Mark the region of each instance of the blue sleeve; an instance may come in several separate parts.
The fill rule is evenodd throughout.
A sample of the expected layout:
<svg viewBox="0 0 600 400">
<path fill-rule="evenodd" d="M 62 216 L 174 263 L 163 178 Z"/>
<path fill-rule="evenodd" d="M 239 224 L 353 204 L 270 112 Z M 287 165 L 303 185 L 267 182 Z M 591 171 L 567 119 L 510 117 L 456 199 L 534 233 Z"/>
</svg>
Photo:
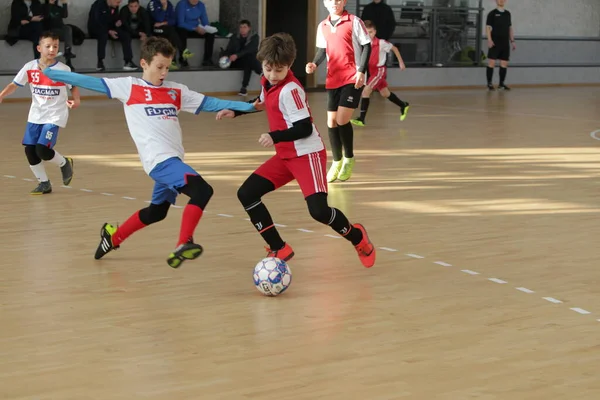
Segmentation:
<svg viewBox="0 0 600 400">
<path fill-rule="evenodd" d="M 200 7 L 201 7 L 200 20 L 203 26 L 207 26 L 210 24 L 209 21 L 205 5 L 203 3 L 199 3 Z"/>
<path fill-rule="evenodd" d="M 150 12 L 151 16 L 155 23 L 156 22 L 163 22 L 165 17 L 165 10 L 161 9 L 158 8 L 154 1 L 155 0 L 151 0 L 148 5 L 148 8 Z"/>
<path fill-rule="evenodd" d="M 70 72 L 57 70 L 55 69 L 47 68 L 42 72 L 51 79 L 55 81 L 63 82 L 74 86 L 83 88 L 104 94 L 110 97 L 110 92 L 107 86 L 102 79 L 86 75 Z"/>
<path fill-rule="evenodd" d="M 249 112 L 253 112 L 258 111 L 254 108 L 253 104 L 239 101 L 234 101 L 224 100 L 212 97 L 206 96 L 196 112 L 196 114 L 203 112 L 216 112 L 227 109 L 234 111 Z"/>
<path fill-rule="evenodd" d="M 167 8 L 166 15 L 167 13 L 167 18 L 168 26 L 175 26 L 177 25 L 177 21 L 176 17 L 175 10 L 171 3 L 169 1 Z"/>
<path fill-rule="evenodd" d="M 186 2 L 182 1 L 181 1 L 177 4 L 176 8 L 177 18 L 177 25 L 181 28 L 191 31 L 195 29 L 198 26 L 192 22 L 187 22 L 186 19 L 186 8 L 184 4 Z"/>
</svg>

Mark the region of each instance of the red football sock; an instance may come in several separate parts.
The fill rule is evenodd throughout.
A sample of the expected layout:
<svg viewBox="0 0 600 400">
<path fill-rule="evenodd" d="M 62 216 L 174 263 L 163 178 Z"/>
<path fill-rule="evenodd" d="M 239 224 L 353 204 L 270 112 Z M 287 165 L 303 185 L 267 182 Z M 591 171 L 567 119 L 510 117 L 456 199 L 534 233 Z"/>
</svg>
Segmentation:
<svg viewBox="0 0 600 400">
<path fill-rule="evenodd" d="M 191 204 L 187 204 L 183 212 L 180 233 L 179 241 L 177 245 L 178 246 L 184 243 L 188 242 L 189 239 L 193 237 L 194 232 L 203 214 L 203 210 L 199 207 L 195 205 Z"/>
<path fill-rule="evenodd" d="M 137 231 L 143 228 L 148 225 L 143 224 L 139 217 L 139 211 L 136 211 L 124 224 L 119 226 L 112 238 L 113 246 L 118 246 L 131 235 Z"/>
</svg>

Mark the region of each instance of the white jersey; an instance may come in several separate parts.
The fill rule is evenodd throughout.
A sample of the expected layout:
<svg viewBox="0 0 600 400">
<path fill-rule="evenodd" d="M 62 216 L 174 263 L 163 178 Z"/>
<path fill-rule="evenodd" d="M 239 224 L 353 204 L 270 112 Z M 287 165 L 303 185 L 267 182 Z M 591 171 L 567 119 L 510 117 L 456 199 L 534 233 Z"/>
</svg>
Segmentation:
<svg viewBox="0 0 600 400">
<path fill-rule="evenodd" d="M 191 91 L 187 86 L 172 82 L 166 81 L 160 86 L 155 86 L 141 79 L 133 77 L 122 77 L 120 78 L 102 78 L 109 91 L 109 97 L 120 100 L 124 105 L 124 110 L 128 128 L 137 148 L 145 172 L 149 174 L 155 166 L 161 162 L 173 157 L 184 158 L 184 150 L 182 140 L 182 132 L 178 117 L 180 111 L 196 113 L 206 97 L 199 93 Z"/>
<path fill-rule="evenodd" d="M 43 73 L 38 64 L 38 60 L 34 60 L 27 63 L 14 78 L 13 82 L 17 85 L 21 87 L 29 82 L 32 95 L 32 102 L 28 117 L 28 122 L 35 124 L 53 124 L 63 128 L 66 126 L 69 114 L 69 109 L 67 105 L 68 97 L 68 90 L 72 86 L 61 82 L 54 82 Z M 66 65 L 58 61 L 48 68 L 71 72 L 71 69 Z"/>
</svg>

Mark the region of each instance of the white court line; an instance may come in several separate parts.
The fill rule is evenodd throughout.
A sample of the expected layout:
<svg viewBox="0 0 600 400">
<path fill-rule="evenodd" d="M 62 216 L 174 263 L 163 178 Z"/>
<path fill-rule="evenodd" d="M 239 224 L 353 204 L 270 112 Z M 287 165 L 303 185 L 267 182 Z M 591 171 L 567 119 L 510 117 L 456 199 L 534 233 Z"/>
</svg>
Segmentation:
<svg viewBox="0 0 600 400">
<path fill-rule="evenodd" d="M 596 130 L 590 133 L 590 135 L 593 139 L 598 140 L 600 140 L 600 137 L 598 137 L 598 134 L 600 134 L 600 129 Z"/>
<path fill-rule="evenodd" d="M 590 314 L 592 313 L 584 309 L 576 307 L 573 308 L 570 308 L 571 310 L 583 315 Z"/>
<path fill-rule="evenodd" d="M 8 175 L 4 175 L 4 177 L 12 179 L 15 179 L 16 177 L 17 176 Z"/>
<path fill-rule="evenodd" d="M 505 115 L 518 116 L 539 118 L 548 119 L 553 119 L 570 121 L 572 120 L 576 121 L 595 122 L 600 122 L 600 120 L 596 120 L 576 118 L 563 116 L 553 115 L 526 113 L 512 112 L 508 112 L 488 110 L 484 110 L 475 108 L 461 107 L 446 106 L 434 104 L 426 104 L 410 103 L 413 105 L 420 107 L 427 107 L 441 109 L 450 109 L 471 112 L 500 114 Z"/>
<path fill-rule="evenodd" d="M 151 204 L 151 200 L 145 200 L 147 201 L 143 201 L 146 203 Z"/>
<path fill-rule="evenodd" d="M 448 263 L 446 263 L 442 261 L 437 261 L 433 263 L 435 263 L 435 264 L 447 267 L 451 267 L 452 265 Z"/>
<path fill-rule="evenodd" d="M 21 180 L 26 181 L 32 182 L 34 180 L 30 178 L 24 178 Z"/>
<path fill-rule="evenodd" d="M 591 314 L 590 311 L 578 307 L 574 307 L 569 309 L 583 315 Z M 552 297 L 543 297 L 544 300 L 556 304 L 562 304 L 562 301 Z M 516 287 L 515 289 L 525 293 L 535 293 L 534 291 L 524 287 Z M 505 284 L 508 282 L 497 278 L 488 278 L 489 281 L 501 284 Z M 460 271 L 470 275 L 480 275 L 480 273 L 472 270 L 464 269 Z M 423 259 L 426 257 L 412 253 L 407 253 L 406 256 L 418 259 Z M 166 277 L 142 279 L 135 282 L 140 282 L 154 280 L 166 279 Z M 396 252 L 399 250 L 387 247 L 380 247 L 381 250 L 392 252 Z M 339 240 L 341 237 L 337 235 L 326 234 L 324 236 Z M 440 261 L 436 261 L 435 264 L 446 266 L 452 266 L 451 264 Z M 295 230 L 309 233 L 313 233 L 315 231 L 299 228 Z M 219 216 L 232 218 L 234 215 L 226 214 L 216 214 Z M 121 198 L 129 200 L 135 200 L 135 197 L 122 196 Z M 80 191 L 89 192 L 94 192 L 90 189 L 79 189 Z M 102 195 L 109 196 L 113 196 L 112 193 L 103 192 Z M 16 178 L 15 176 L 9 175 L 3 175 L 8 178 Z M 71 189 L 72 187 L 63 185 L 60 187 Z M 33 179 L 23 178 L 24 181 L 33 181 Z M 276 226 L 287 227 L 287 225 L 275 224 Z M 183 208 L 183 206 L 172 206 L 175 208 Z M 593 132 L 594 133 L 600 133 L 600 130 Z M 597 136 L 593 138 L 600 140 Z M 148 203 L 151 201 L 145 201 Z"/>
<path fill-rule="evenodd" d="M 397 252 L 398 250 L 392 248 L 384 247 L 379 247 L 379 249 L 386 251 L 393 252 Z"/>
<path fill-rule="evenodd" d="M 72 189 L 72 187 L 70 186 L 64 185 L 59 186 L 66 189 Z"/>
<path fill-rule="evenodd" d="M 460 271 L 466 273 L 468 274 L 471 275 L 479 275 L 479 273 L 478 272 L 466 269 Z"/>
<path fill-rule="evenodd" d="M 531 294 L 532 293 L 536 293 L 532 290 L 528 289 L 524 287 L 518 287 L 515 289 L 525 293 Z"/>
<path fill-rule="evenodd" d="M 415 254 L 409 253 L 405 255 L 412 258 L 421 259 L 426 258 L 422 256 Z"/>
<path fill-rule="evenodd" d="M 284 228 L 288 226 L 286 225 L 274 223 L 274 226 L 277 227 L 282 227 Z"/>
<path fill-rule="evenodd" d="M 543 299 L 555 304 L 559 304 L 563 303 L 562 301 L 551 297 L 543 297 Z"/>
</svg>

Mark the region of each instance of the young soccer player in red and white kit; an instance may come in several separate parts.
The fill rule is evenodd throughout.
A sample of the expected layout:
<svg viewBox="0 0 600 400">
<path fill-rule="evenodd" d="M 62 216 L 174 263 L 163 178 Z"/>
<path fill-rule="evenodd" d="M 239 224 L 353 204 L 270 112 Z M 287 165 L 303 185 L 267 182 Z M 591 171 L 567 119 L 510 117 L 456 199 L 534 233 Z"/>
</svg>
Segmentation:
<svg viewBox="0 0 600 400">
<path fill-rule="evenodd" d="M 42 70 L 46 68 L 57 70 L 70 71 L 68 66 L 55 60 L 59 50 L 59 38 L 57 34 L 50 32 L 46 32 L 41 35 L 37 48 L 40 53 L 40 58 L 29 62 L 21 69 L 14 79 L 0 94 L 0 102 L 25 84 L 29 83 L 32 95 L 32 101 L 28 117 L 28 121 L 22 143 L 25 149 L 25 154 L 31 169 L 38 182 L 38 186 L 30 192 L 33 196 L 52 193 L 52 187 L 46 172 L 43 161 L 55 164 L 60 168 L 64 185 L 69 185 L 73 176 L 73 160 L 69 157 L 64 157 L 53 148 L 56 145 L 60 128 L 64 128 L 67 124 L 70 108 L 77 108 L 80 103 L 80 95 L 78 89 L 58 82 L 54 82 L 43 74 Z M 71 89 L 73 99 L 69 101 L 67 89 Z"/>
<path fill-rule="evenodd" d="M 329 206 L 327 200 L 326 163 L 326 150 L 320 135 L 313 122 L 304 89 L 290 69 L 296 57 L 296 47 L 293 39 L 289 34 L 279 33 L 265 39 L 260 45 L 257 57 L 263 68 L 262 88 L 260 96 L 254 102 L 254 107 L 259 110 L 265 109 L 271 132 L 260 135 L 259 142 L 263 147 L 275 146 L 276 153 L 247 178 L 238 191 L 238 197 L 256 229 L 261 235 L 268 245 L 268 257 L 276 257 L 288 262 L 294 255 L 291 246 L 283 241 L 273 222 L 271 215 L 262 201 L 262 197 L 294 180 L 298 182 L 307 204 L 310 215 L 317 221 L 327 225 L 353 244 L 363 265 L 368 268 L 374 265 L 377 251 L 371 242 L 363 225 L 350 223 L 342 211 Z M 232 118 L 243 113 L 226 110 L 217 113 L 217 119 L 228 117 Z"/>
<path fill-rule="evenodd" d="M 349 13 L 344 9 L 347 0 L 324 0 L 324 4 L 330 14 L 328 18 L 321 22 L 318 27 L 316 44 L 317 50 L 314 60 L 306 65 L 306 72 L 310 74 L 314 73 L 319 65 L 327 58 L 327 69 L 326 88 L 328 92 L 328 107 L 327 120 L 328 130 L 333 156 L 333 163 L 327 174 L 327 181 L 332 182 L 336 180 L 345 181 L 351 177 L 355 162 L 353 148 L 353 128 L 350 122 L 354 110 L 359 106 L 361 91 L 365 83 L 371 46 L 371 40 L 362 21 L 356 16 Z M 342 160 L 342 147 L 344 152 Z"/>
<path fill-rule="evenodd" d="M 388 85 L 386 80 L 387 74 L 386 62 L 388 53 L 392 51 L 398 60 L 400 69 L 405 71 L 405 65 L 397 47 L 385 40 L 376 37 L 377 30 L 373 22 L 369 21 L 363 21 L 371 38 L 371 54 L 369 64 L 369 76 L 368 81 L 362 93 L 360 112 L 359 118 L 351 120 L 352 124 L 365 127 L 366 117 L 370 102 L 370 96 L 373 91 L 378 91 L 385 98 L 400 107 L 400 120 L 404 122 L 409 108 L 409 103 L 401 100 L 393 93 L 388 89 Z"/>
<path fill-rule="evenodd" d="M 213 189 L 193 168 L 184 162 L 184 150 L 182 140 L 182 131 L 178 116 L 181 111 L 197 114 L 231 109 L 246 111 L 256 111 L 251 104 L 217 99 L 190 90 L 187 86 L 166 80 L 176 51 L 166 38 L 151 37 L 142 44 L 141 53 L 142 78 L 131 77 L 101 78 L 46 69 L 44 73 L 51 79 L 72 84 L 107 95 L 122 102 L 128 127 L 136 146 L 145 171 L 155 182 L 150 205 L 134 213 L 119 227 L 106 223 L 101 228 L 101 240 L 95 254 L 95 259 L 100 259 L 113 250 L 118 249 L 123 242 L 134 233 L 165 218 L 171 205 L 181 193 L 190 197 L 189 201 L 183 211 L 179 238 L 176 249 L 166 258 L 168 265 L 177 269 L 184 261 L 197 258 L 203 251 L 202 246 L 194 242 L 193 235 L 207 205 L 213 194 Z"/>
</svg>

